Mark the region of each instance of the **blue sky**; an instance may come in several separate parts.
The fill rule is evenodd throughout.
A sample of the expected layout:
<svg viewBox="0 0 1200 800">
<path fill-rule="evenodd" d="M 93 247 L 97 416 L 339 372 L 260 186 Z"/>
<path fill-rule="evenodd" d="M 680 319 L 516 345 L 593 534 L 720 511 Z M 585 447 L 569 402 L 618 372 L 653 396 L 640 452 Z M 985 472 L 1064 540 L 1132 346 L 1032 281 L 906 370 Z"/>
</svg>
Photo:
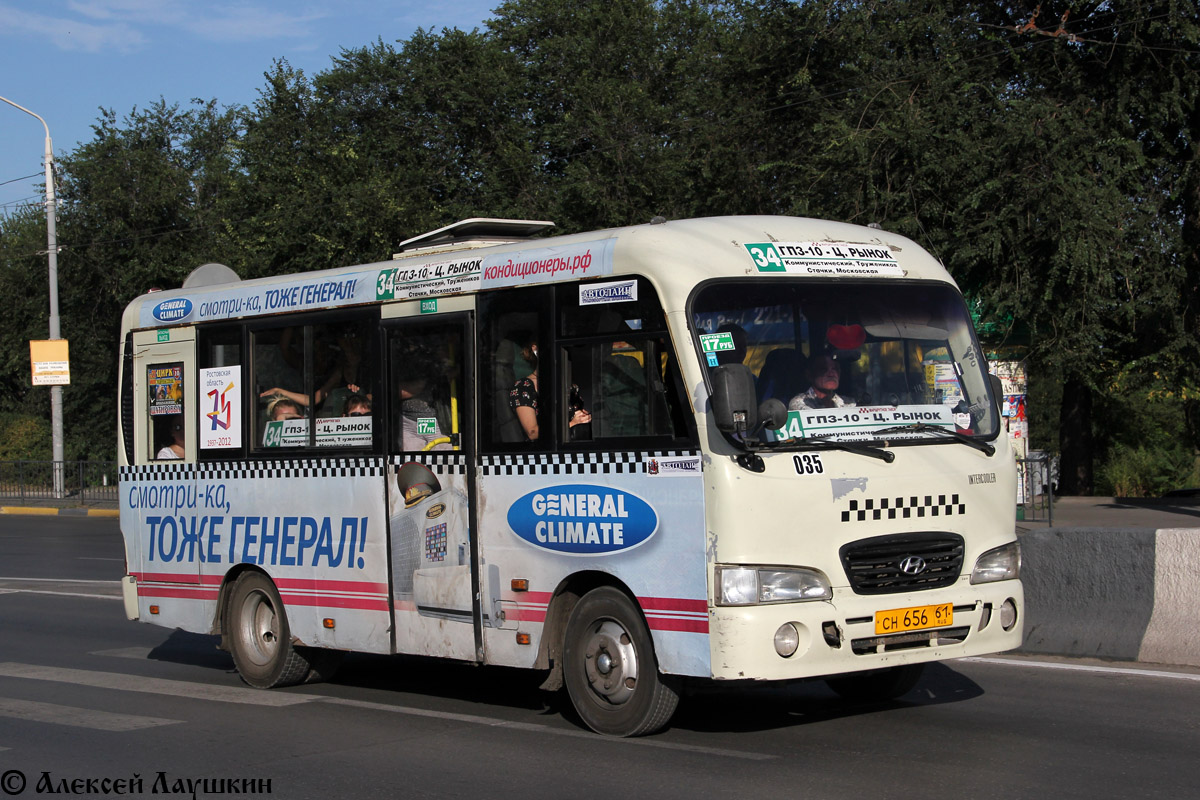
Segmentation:
<svg viewBox="0 0 1200 800">
<path fill-rule="evenodd" d="M 458 0 L 454 2 L 383 0 L 0 0 L 0 94 L 43 117 L 49 126 L 56 158 L 89 140 L 101 107 L 114 110 L 120 120 L 135 107 L 144 108 L 160 98 L 185 106 L 194 98 L 215 99 L 222 105 L 249 104 L 256 100 L 273 59 L 284 58 L 310 76 L 327 68 L 341 49 L 406 39 L 417 29 L 480 28 L 501 0 Z M 0 215 L 21 201 L 42 203 L 44 128 L 35 118 L 0 102 Z"/>
</svg>

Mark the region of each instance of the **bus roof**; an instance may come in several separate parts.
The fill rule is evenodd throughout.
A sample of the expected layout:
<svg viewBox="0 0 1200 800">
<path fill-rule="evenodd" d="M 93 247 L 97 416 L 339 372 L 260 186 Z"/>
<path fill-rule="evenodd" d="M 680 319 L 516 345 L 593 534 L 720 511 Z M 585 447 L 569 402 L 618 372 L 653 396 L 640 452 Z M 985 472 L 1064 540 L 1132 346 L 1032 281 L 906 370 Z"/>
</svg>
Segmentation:
<svg viewBox="0 0 1200 800">
<path fill-rule="evenodd" d="M 658 287 L 667 310 L 680 309 L 697 283 L 715 278 L 795 276 L 935 280 L 954 283 L 947 272 L 932 256 L 908 238 L 875 228 L 824 220 L 777 216 L 741 216 L 668 221 L 461 250 L 407 253 L 403 259 L 212 285 L 186 287 L 143 295 L 130 302 L 123 317 L 123 330 L 165 327 L 300 311 L 467 293 L 495 288 L 631 274 L 642 274 Z"/>
</svg>

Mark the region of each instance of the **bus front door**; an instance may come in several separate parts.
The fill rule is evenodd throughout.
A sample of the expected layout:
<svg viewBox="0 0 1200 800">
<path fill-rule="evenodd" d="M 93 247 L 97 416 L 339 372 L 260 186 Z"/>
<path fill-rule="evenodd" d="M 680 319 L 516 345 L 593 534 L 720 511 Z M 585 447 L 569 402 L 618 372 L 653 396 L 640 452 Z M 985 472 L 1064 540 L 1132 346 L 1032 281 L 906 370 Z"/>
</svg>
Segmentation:
<svg viewBox="0 0 1200 800">
<path fill-rule="evenodd" d="M 404 305 L 385 309 L 388 464 L 389 539 L 396 652 L 427 655 L 473 661 L 478 660 L 479 644 L 478 625 L 479 609 L 473 588 L 474 542 L 469 468 L 473 451 L 470 373 L 472 330 L 470 313 L 444 313 L 433 316 L 386 317 L 409 310 Z"/>
</svg>

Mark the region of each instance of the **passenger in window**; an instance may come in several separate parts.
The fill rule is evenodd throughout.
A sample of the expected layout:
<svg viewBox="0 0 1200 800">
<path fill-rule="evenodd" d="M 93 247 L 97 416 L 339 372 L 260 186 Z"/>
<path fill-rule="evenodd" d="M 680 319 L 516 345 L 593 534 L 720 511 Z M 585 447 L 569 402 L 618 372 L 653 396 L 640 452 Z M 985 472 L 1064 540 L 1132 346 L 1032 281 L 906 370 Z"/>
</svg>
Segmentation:
<svg viewBox="0 0 1200 800">
<path fill-rule="evenodd" d="M 434 406 L 425 398 L 428 382 L 425 378 L 401 378 L 397 385 L 400 399 L 401 449 L 405 451 L 446 450 L 452 449 L 452 444 L 449 438 L 441 429 Z"/>
<path fill-rule="evenodd" d="M 831 356 L 821 353 L 810 356 L 806 363 L 806 374 L 811 384 L 809 389 L 791 399 L 788 405 L 789 410 L 800 410 L 842 407 L 855 404 L 853 399 L 842 397 L 836 393 L 840 383 L 840 372 L 838 362 Z"/>
<path fill-rule="evenodd" d="M 267 416 L 269 420 L 274 421 L 297 419 L 302 419 L 304 416 L 301 405 L 290 397 L 283 395 L 274 398 L 267 406 Z"/>
<path fill-rule="evenodd" d="M 522 346 L 522 356 L 533 366 L 533 370 L 526 378 L 518 380 L 510 392 L 510 405 L 518 418 L 527 441 L 537 441 L 540 433 L 538 399 L 539 394 L 538 379 L 538 347 L 536 341 L 529 341 Z M 576 408 L 573 403 L 568 403 L 568 426 L 573 429 L 577 426 L 591 422 L 591 414 L 583 408 L 581 399 Z M 579 393 L 577 386 L 571 385 L 571 395 L 578 397 Z"/>
<path fill-rule="evenodd" d="M 640 352 L 626 341 L 617 341 L 612 343 L 610 352 L 605 358 L 601 366 L 601 388 L 603 429 L 606 436 L 634 436 L 647 434 L 646 418 L 648 409 L 648 400 L 645 371 L 637 356 Z"/>
<path fill-rule="evenodd" d="M 311 397 L 308 393 L 295 391 L 278 386 L 273 386 L 261 392 L 260 397 L 285 396 L 301 406 L 321 408 L 324 403 L 324 412 L 319 416 L 330 416 L 343 406 L 346 397 L 360 392 L 358 371 L 362 360 L 360 340 L 355 326 L 348 326 L 334 336 L 324 335 L 314 343 L 314 369 L 317 374 L 327 376 Z M 292 330 L 286 329 L 285 335 Z"/>
<path fill-rule="evenodd" d="M 371 416 L 372 412 L 371 401 L 369 397 L 361 394 L 351 394 L 345 401 L 343 405 L 342 412 L 342 417 L 350 417 Z"/>
<path fill-rule="evenodd" d="M 171 459 L 181 459 L 185 457 L 185 430 L 182 415 L 173 415 L 170 419 L 169 430 L 172 440 L 170 444 L 160 449 L 156 455 L 156 459 L 162 460 Z"/>
</svg>

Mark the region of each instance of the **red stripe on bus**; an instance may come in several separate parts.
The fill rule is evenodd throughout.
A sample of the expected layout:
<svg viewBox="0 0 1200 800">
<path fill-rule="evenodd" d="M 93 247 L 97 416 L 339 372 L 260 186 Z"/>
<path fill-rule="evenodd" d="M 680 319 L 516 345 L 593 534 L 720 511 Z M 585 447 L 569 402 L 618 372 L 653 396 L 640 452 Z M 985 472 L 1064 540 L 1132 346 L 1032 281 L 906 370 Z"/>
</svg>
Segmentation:
<svg viewBox="0 0 1200 800">
<path fill-rule="evenodd" d="M 218 594 L 216 590 L 207 589 L 199 587 L 193 589 L 156 586 L 138 586 L 138 596 L 146 598 L 164 598 L 187 599 L 216 600 Z"/>
<path fill-rule="evenodd" d="M 707 614 L 708 610 L 707 601 L 703 600 L 676 598 L 637 597 L 643 609 L 649 610 L 694 612 Z"/>
<path fill-rule="evenodd" d="M 297 605 L 387 612 L 390 608 L 387 599 L 324 596 L 320 595 L 302 595 L 282 594 L 281 598 L 285 604 Z"/>
<path fill-rule="evenodd" d="M 540 608 L 518 608 L 510 611 L 506 609 L 505 613 L 507 617 L 519 621 L 544 623 L 547 614 L 547 610 L 544 606 Z"/>
<path fill-rule="evenodd" d="M 388 585 L 384 583 L 357 581 L 327 580 L 304 578 L 295 579 L 289 578 L 279 578 L 274 580 L 279 589 L 308 590 L 339 592 L 353 592 L 383 594 L 388 594 Z"/>
<path fill-rule="evenodd" d="M 648 617 L 647 622 L 651 630 L 701 633 L 706 635 L 709 631 L 709 623 L 707 619 L 688 619 L 676 618 Z"/>
<path fill-rule="evenodd" d="M 201 583 L 200 576 L 195 573 L 129 573 L 140 582 L 165 582 L 170 583 L 193 584 L 199 585 Z"/>
</svg>

